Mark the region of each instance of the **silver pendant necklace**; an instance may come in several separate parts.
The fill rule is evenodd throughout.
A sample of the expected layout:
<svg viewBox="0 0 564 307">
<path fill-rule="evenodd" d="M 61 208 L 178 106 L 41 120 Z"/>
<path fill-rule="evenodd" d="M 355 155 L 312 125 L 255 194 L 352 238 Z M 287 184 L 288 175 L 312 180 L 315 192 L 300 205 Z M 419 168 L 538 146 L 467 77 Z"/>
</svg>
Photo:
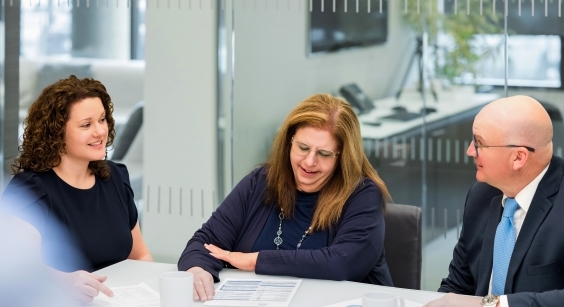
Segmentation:
<svg viewBox="0 0 564 307">
<path fill-rule="evenodd" d="M 277 237 L 274 238 L 274 242 L 276 246 L 276 249 L 279 250 L 279 246 L 283 243 L 283 240 L 281 236 L 282 235 L 282 231 L 281 227 L 284 216 L 281 208 L 281 211 L 279 215 L 280 222 L 279 223 L 279 227 L 277 233 Z M 296 249 L 299 249 L 302 244 L 302 243 L 311 230 L 311 225 L 304 233 L 301 238 L 297 245 Z"/>
</svg>

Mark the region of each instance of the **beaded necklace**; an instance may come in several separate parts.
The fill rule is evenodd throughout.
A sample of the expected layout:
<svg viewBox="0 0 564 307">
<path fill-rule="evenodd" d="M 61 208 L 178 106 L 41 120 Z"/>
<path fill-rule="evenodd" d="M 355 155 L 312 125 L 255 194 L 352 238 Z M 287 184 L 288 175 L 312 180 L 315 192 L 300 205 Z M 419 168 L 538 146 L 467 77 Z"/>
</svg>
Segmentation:
<svg viewBox="0 0 564 307">
<path fill-rule="evenodd" d="M 281 238 L 282 232 L 281 227 L 284 216 L 282 210 L 281 211 L 279 215 L 280 222 L 279 224 L 279 228 L 277 232 L 277 237 L 274 238 L 274 242 L 276 246 L 276 249 L 279 250 L 279 246 L 283 243 L 283 239 Z M 301 238 L 297 245 L 296 249 L 299 249 L 302 243 L 311 230 L 311 225 L 304 233 Z"/>
</svg>

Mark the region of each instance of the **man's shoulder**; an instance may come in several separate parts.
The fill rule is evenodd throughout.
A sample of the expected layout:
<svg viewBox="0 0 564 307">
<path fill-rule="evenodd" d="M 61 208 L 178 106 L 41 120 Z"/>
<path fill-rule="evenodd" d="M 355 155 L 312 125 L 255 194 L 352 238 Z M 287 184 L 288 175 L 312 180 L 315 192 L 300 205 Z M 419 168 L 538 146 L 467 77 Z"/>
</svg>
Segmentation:
<svg viewBox="0 0 564 307">
<path fill-rule="evenodd" d="M 472 206 L 476 205 L 482 210 L 488 206 L 495 197 L 500 197 L 500 201 L 503 195 L 502 191 L 486 183 L 476 181 L 469 190 L 466 201 L 466 210 L 471 210 Z"/>
<path fill-rule="evenodd" d="M 502 191 L 486 183 L 476 181 L 472 186 L 469 191 L 469 196 L 492 198 L 499 195 L 503 195 Z"/>
</svg>

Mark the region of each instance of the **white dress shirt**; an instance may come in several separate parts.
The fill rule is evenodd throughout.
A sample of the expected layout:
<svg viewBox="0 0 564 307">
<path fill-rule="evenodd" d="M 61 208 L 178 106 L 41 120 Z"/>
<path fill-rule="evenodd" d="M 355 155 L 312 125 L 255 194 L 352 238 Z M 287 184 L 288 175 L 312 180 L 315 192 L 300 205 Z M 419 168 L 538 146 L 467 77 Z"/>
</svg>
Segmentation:
<svg viewBox="0 0 564 307">
<path fill-rule="evenodd" d="M 538 186 L 542 178 L 547 171 L 549 166 L 547 166 L 541 173 L 524 188 L 514 197 L 519 206 L 519 208 L 515 211 L 514 216 L 514 222 L 516 230 L 516 239 L 517 239 L 531 203 Z M 506 295 L 500 295 L 500 307 L 509 307 Z M 501 203 L 504 207 L 507 196 L 504 194 Z M 489 290 L 488 291 L 491 295 L 492 281 L 490 276 Z"/>
</svg>

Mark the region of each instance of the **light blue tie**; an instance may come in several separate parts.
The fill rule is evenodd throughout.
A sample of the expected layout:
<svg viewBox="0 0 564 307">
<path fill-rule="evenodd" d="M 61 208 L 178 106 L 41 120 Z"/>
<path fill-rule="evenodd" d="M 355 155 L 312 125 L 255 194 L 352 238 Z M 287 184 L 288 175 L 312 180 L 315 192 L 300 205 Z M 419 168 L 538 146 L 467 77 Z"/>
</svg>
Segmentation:
<svg viewBox="0 0 564 307">
<path fill-rule="evenodd" d="M 514 224 L 514 215 L 519 206 L 514 198 L 506 198 L 502 219 L 498 225 L 496 232 L 494 244 L 493 266 L 492 287 L 492 295 L 503 295 L 504 291 L 508 268 L 511 256 L 515 245 L 516 237 L 516 230 Z"/>
</svg>

